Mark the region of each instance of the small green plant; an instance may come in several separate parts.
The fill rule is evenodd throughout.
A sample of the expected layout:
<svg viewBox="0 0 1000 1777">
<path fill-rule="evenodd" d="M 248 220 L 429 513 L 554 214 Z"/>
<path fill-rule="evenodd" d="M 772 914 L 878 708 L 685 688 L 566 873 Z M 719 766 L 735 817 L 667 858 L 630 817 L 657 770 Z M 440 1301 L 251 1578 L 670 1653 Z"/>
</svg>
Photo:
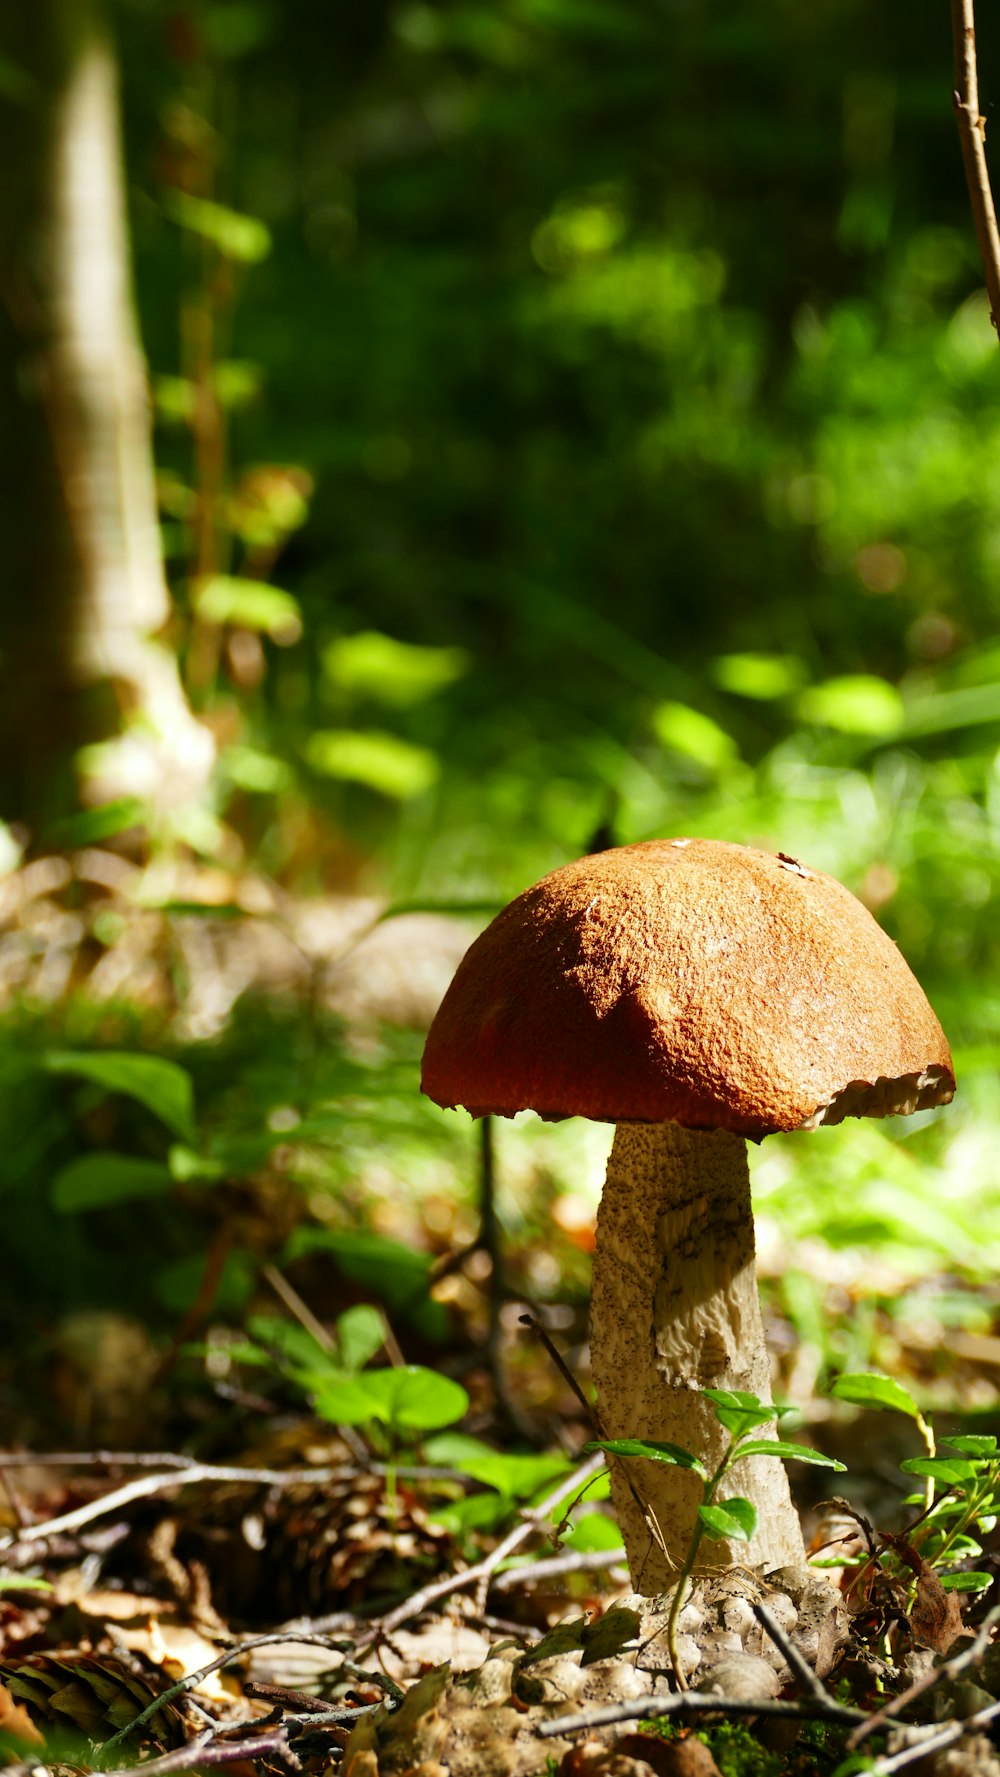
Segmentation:
<svg viewBox="0 0 1000 1777">
<path fill-rule="evenodd" d="M 896 1381 L 874 1373 L 844 1374 L 831 1385 L 834 1397 L 859 1406 L 884 1408 L 901 1413 L 913 1420 L 921 1434 L 927 1455 L 901 1461 L 902 1473 L 921 1477 L 925 1483 L 921 1493 L 908 1496 L 904 1504 L 922 1508 L 918 1517 L 905 1532 L 905 1542 L 927 1565 L 935 1569 L 982 1555 L 981 1536 L 992 1531 L 1000 1514 L 1000 1450 L 996 1436 L 975 1434 L 961 1435 L 941 1440 L 946 1450 L 955 1454 L 938 1455 L 932 1427 L 906 1389 Z M 958 1568 L 936 1574 L 945 1590 L 969 1592 L 984 1590 L 992 1581 L 990 1573 Z M 889 1543 L 872 1558 L 894 1575 L 900 1564 Z"/>
<path fill-rule="evenodd" d="M 741 1497 L 729 1497 L 722 1503 L 715 1503 L 720 1483 L 739 1460 L 756 1455 L 798 1461 L 842 1471 L 845 1465 L 811 1448 L 768 1437 L 753 1435 L 763 1426 L 791 1410 L 763 1403 L 748 1391 L 707 1389 L 702 1391 L 730 1439 L 721 1461 L 710 1474 L 698 1456 L 672 1443 L 631 1439 L 593 1441 L 585 1449 L 600 1449 L 619 1458 L 642 1458 L 684 1468 L 702 1479 L 703 1492 L 686 1554 L 679 1572 L 667 1624 L 667 1641 L 673 1672 L 680 1688 L 686 1688 L 677 1647 L 677 1624 L 691 1574 L 704 1536 L 713 1541 L 749 1542 L 756 1530 L 758 1514 L 753 1503 Z"/>
</svg>

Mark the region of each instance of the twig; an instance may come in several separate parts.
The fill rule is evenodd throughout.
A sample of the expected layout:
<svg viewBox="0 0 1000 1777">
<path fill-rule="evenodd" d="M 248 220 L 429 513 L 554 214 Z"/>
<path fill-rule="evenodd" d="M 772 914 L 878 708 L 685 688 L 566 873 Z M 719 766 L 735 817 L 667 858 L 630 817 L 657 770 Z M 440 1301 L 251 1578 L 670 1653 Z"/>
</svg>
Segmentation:
<svg viewBox="0 0 1000 1777">
<path fill-rule="evenodd" d="M 605 1440 L 608 1436 L 595 1406 L 588 1401 L 579 1384 L 544 1327 L 530 1313 L 519 1317 L 520 1323 L 533 1331 L 558 1371 L 581 1404 L 588 1423 L 593 1427 L 599 1439 Z M 612 1462 L 621 1463 L 621 1471 L 632 1498 L 643 1519 L 653 1544 L 658 1548 L 669 1566 L 674 1565 L 654 1513 L 635 1485 L 627 1459 L 605 1453 L 609 1467 Z"/>
<path fill-rule="evenodd" d="M 878 1759 L 868 1768 L 870 1777 L 887 1777 L 934 1752 L 943 1750 L 961 1740 L 964 1736 L 990 1724 L 1000 1716 L 1000 1702 L 996 1702 L 959 1722 L 952 1722 L 938 1732 L 922 1737 L 895 1753 Z"/>
<path fill-rule="evenodd" d="M 298 1293 L 273 1263 L 262 1266 L 261 1275 L 303 1328 L 323 1350 L 330 1354 L 335 1352 L 336 1344 L 328 1329 L 321 1323 Z"/>
<path fill-rule="evenodd" d="M 193 1463 L 166 1473 L 141 1476 L 104 1495 L 60 1516 L 24 1527 L 8 1537 L 0 1538 L 0 1550 L 6 1550 L 28 1542 L 42 1541 L 54 1535 L 79 1528 L 138 1500 L 172 1488 L 204 1481 L 278 1486 L 330 1482 L 340 1477 L 344 1472 L 342 1467 L 280 1471 L 258 1470 Z"/>
<path fill-rule="evenodd" d="M 587 1399 L 579 1383 L 546 1330 L 533 1315 L 526 1313 L 519 1316 L 519 1323 L 531 1331 L 539 1341 L 549 1358 L 580 1404 L 587 1422 L 599 1438 L 605 1435 L 595 1408 Z"/>
<path fill-rule="evenodd" d="M 131 1735 L 155 1715 L 163 1705 L 197 1687 L 205 1678 L 262 1646 L 298 1642 L 325 1647 L 334 1652 L 344 1653 L 344 1644 L 317 1633 L 280 1631 L 266 1634 L 235 1643 L 214 1659 L 161 1692 L 143 1711 L 102 1744 L 105 1751 Z M 395 1682 L 382 1673 L 364 1672 L 353 1662 L 344 1659 L 344 1668 L 349 1676 L 360 1677 L 387 1693 L 394 1702 L 401 1702 L 403 1693 Z"/>
<path fill-rule="evenodd" d="M 174 1467 L 180 1469 L 196 1466 L 194 1459 L 173 1453 L 157 1452 L 116 1452 L 100 1450 L 91 1452 L 52 1452 L 36 1453 L 2 1451 L 0 1458 L 5 1468 L 44 1467 L 120 1467 L 161 1468 Z"/>
<path fill-rule="evenodd" d="M 498 1566 L 540 1527 L 546 1514 L 601 1470 L 604 1455 L 594 1455 L 571 1475 L 563 1479 L 530 1514 L 523 1512 L 520 1521 L 484 1560 L 460 1572 L 447 1575 L 423 1587 L 373 1625 L 371 1635 L 357 1650 L 359 1655 L 368 1651 L 376 1642 L 419 1614 L 430 1605 L 467 1587 L 489 1581 Z"/>
<path fill-rule="evenodd" d="M 472 1250 L 485 1253 L 490 1265 L 487 1287 L 488 1322 L 487 1354 L 499 1412 L 508 1425 L 520 1437 L 537 1442 L 536 1430 L 512 1396 L 503 1367 L 503 1337 L 502 1314 L 506 1293 L 503 1233 L 497 1208 L 494 1118 L 488 1114 L 480 1120 L 480 1183 L 479 1194 L 480 1228 Z"/>
<path fill-rule="evenodd" d="M 256 1469 L 210 1465 L 180 1459 L 160 1458 L 175 1465 L 167 1472 L 138 1477 L 72 1511 L 45 1521 L 25 1526 L 13 1534 L 0 1538 L 0 1552 L 30 1542 L 41 1541 L 107 1516 L 139 1499 L 149 1497 L 175 1487 L 207 1482 L 285 1487 L 296 1485 L 322 1485 L 354 1473 L 386 1474 L 389 1464 L 369 1464 L 363 1469 L 352 1469 L 345 1465 L 283 1470 Z M 426 1466 L 394 1467 L 395 1476 L 406 1479 L 462 1479 L 455 1470 Z"/>
<path fill-rule="evenodd" d="M 952 0 L 951 12 L 956 84 L 953 100 L 957 118 L 967 185 L 991 309 L 994 328 L 1000 327 L 1000 240 L 985 151 L 985 118 L 981 115 L 979 105 L 974 0 Z"/>
<path fill-rule="evenodd" d="M 681 1693 L 650 1694 L 644 1697 L 609 1705 L 573 1716 L 563 1715 L 539 1725 L 535 1732 L 542 1738 L 578 1732 L 623 1721 L 663 1715 L 680 1716 L 713 1713 L 724 1715 L 767 1715 L 801 1719 L 820 1719 L 843 1724 L 857 1722 L 862 1712 L 827 1699 L 821 1704 L 817 1698 L 799 1701 L 735 1699 L 711 1693 L 688 1691 Z"/>
<path fill-rule="evenodd" d="M 781 1653 L 791 1671 L 814 1701 L 825 1706 L 832 1704 L 833 1700 L 815 1672 L 801 1652 L 784 1632 L 768 1607 L 761 1602 L 755 1602 L 752 1607 L 756 1617 L 771 1640 Z"/>
<path fill-rule="evenodd" d="M 871 1734 L 893 1719 L 910 1703 L 945 1680 L 953 1679 L 982 1660 L 989 1644 L 991 1631 L 1000 1620 L 1000 1605 L 987 1614 L 970 1646 L 940 1666 L 916 1680 L 905 1690 L 894 1697 L 855 1729 L 846 1741 L 846 1750 L 851 1753 Z"/>
<path fill-rule="evenodd" d="M 627 1571 L 627 1559 L 623 1548 L 610 1550 L 572 1551 L 544 1560 L 532 1562 L 529 1566 L 512 1569 L 494 1577 L 491 1589 L 495 1592 L 507 1592 L 537 1581 L 561 1577 L 578 1572 L 598 1570 L 618 1566 Z"/>
<path fill-rule="evenodd" d="M 6 1471 L 6 1465 L 2 1464 L 0 1468 L 0 1487 L 5 1495 L 19 1530 L 25 1529 L 30 1522 L 29 1515 L 25 1510 L 14 1486 Z"/>
</svg>

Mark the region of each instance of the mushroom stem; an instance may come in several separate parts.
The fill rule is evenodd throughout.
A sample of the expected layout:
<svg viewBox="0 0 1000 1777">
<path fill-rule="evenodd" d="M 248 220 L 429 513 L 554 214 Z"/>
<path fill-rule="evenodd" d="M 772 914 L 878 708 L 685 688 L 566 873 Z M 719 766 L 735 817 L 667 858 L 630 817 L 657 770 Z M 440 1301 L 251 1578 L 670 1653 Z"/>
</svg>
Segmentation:
<svg viewBox="0 0 1000 1777">
<path fill-rule="evenodd" d="M 758 1301 L 748 1167 L 744 1139 L 727 1131 L 693 1131 L 670 1123 L 618 1125 L 598 1217 L 592 1300 L 591 1359 L 604 1435 L 674 1442 L 697 1454 L 712 1473 L 730 1441 L 699 1391 L 707 1387 L 746 1390 L 770 1401 L 770 1372 Z M 636 1591 L 651 1595 L 669 1588 L 689 1546 L 702 1493 L 697 1477 L 682 1469 L 629 1458 L 632 1484 L 659 1524 L 668 1558 L 656 1547 L 618 1461 L 612 1464 L 612 1490 Z M 724 1566 L 735 1561 L 772 1567 L 804 1560 L 801 1530 L 781 1461 L 756 1456 L 736 1465 L 720 1487 L 719 1498 L 745 1496 L 758 1508 L 758 1529 L 750 1544 L 705 1543 L 705 1562 Z"/>
</svg>

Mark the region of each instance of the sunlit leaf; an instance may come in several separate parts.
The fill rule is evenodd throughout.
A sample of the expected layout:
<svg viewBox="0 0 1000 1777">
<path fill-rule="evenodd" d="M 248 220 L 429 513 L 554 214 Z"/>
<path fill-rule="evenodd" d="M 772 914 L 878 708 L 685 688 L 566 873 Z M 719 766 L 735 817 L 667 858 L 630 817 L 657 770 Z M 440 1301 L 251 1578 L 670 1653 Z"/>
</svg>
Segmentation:
<svg viewBox="0 0 1000 1777">
<path fill-rule="evenodd" d="M 949 1458 L 916 1457 L 902 1460 L 898 1466 L 904 1472 L 928 1477 L 940 1482 L 942 1486 L 963 1485 L 976 1478 L 981 1466 L 974 1461 Z"/>
<path fill-rule="evenodd" d="M 168 1166 L 172 1178 L 179 1183 L 210 1182 L 224 1177 L 226 1169 L 220 1160 L 200 1153 L 184 1144 L 173 1144 L 168 1152 Z"/>
<path fill-rule="evenodd" d="M 939 1576 L 942 1587 L 947 1591 L 962 1592 L 971 1592 L 984 1590 L 993 1583 L 994 1575 L 980 1571 L 967 1571 Z"/>
<path fill-rule="evenodd" d="M 759 653 L 741 653 L 717 657 L 710 665 L 711 677 L 719 687 L 733 694 L 761 701 L 778 699 L 800 689 L 808 677 L 806 666 L 797 656 Z"/>
<path fill-rule="evenodd" d="M 703 1504 L 698 1509 L 698 1516 L 707 1535 L 713 1540 L 729 1539 L 747 1543 L 756 1531 L 758 1519 L 757 1509 L 750 1501 L 737 1497 L 728 1500 L 723 1504 Z"/>
<path fill-rule="evenodd" d="M 716 1416 L 720 1424 L 734 1436 L 739 1437 L 755 1427 L 774 1421 L 778 1416 L 778 1410 L 771 1405 L 763 1403 L 754 1395 L 745 1391 L 707 1389 L 702 1391 L 704 1397 L 714 1405 Z"/>
<path fill-rule="evenodd" d="M 576 1519 L 572 1529 L 563 1535 L 562 1542 L 565 1547 L 582 1552 L 605 1550 L 610 1551 L 621 1550 L 624 1559 L 624 1545 L 620 1529 L 614 1519 L 600 1512 L 590 1511 Z"/>
<path fill-rule="evenodd" d="M 160 1056 L 111 1051 L 54 1051 L 44 1055 L 43 1064 L 50 1073 L 76 1076 L 90 1081 L 109 1093 L 126 1095 L 141 1103 L 184 1141 L 195 1142 L 195 1118 L 192 1080 L 187 1071 L 177 1063 Z"/>
<path fill-rule="evenodd" d="M 267 257 L 271 247 L 271 232 L 261 220 L 235 211 L 225 206 L 176 190 L 170 190 L 164 197 L 164 206 L 169 217 L 183 228 L 211 242 L 223 256 L 237 262 L 249 264 L 256 263 Z"/>
<path fill-rule="evenodd" d="M 836 1398 L 856 1405 L 886 1408 L 898 1411 L 914 1419 L 920 1418 L 920 1411 L 916 1403 L 906 1389 L 894 1379 L 874 1373 L 845 1373 L 835 1379 L 829 1391 Z"/>
<path fill-rule="evenodd" d="M 406 800 L 424 793 L 433 786 L 439 776 L 440 762 L 434 752 L 393 735 L 376 731 L 320 730 L 310 737 L 304 748 L 304 756 L 313 769 L 324 775 L 360 783 L 396 800 Z"/>
<path fill-rule="evenodd" d="M 999 1459 L 997 1436 L 981 1434 L 969 1434 L 949 1437 L 941 1440 L 944 1445 L 964 1456 L 972 1458 Z"/>
<path fill-rule="evenodd" d="M 366 631 L 336 638 L 321 653 L 324 671 L 339 689 L 372 697 L 386 704 L 402 707 L 422 701 L 451 684 L 467 670 L 469 658 L 465 651 L 456 647 L 429 647 L 400 641 L 375 631 Z"/>
<path fill-rule="evenodd" d="M 468 1409 L 469 1397 L 459 1384 L 435 1371 L 419 1366 L 409 1366 L 366 1372 L 359 1377 L 323 1383 L 315 1392 L 314 1405 L 318 1414 L 334 1423 L 358 1424 L 376 1419 L 398 1431 L 417 1432 L 436 1429 L 461 1418 Z"/>
<path fill-rule="evenodd" d="M 841 1472 L 845 1471 L 846 1465 L 808 1446 L 802 1446 L 781 1440 L 759 1439 L 740 1444 L 738 1452 L 740 1458 L 752 1456 L 776 1457 L 783 1460 L 795 1460 Z"/>
<path fill-rule="evenodd" d="M 668 1442 L 633 1439 L 592 1440 L 584 1446 L 585 1451 L 602 1450 L 609 1454 L 621 1457 L 636 1457 L 690 1470 L 705 1477 L 706 1471 L 701 1461 L 685 1449 Z"/>
<path fill-rule="evenodd" d="M 361 1372 L 383 1346 L 386 1336 L 386 1328 L 382 1314 L 369 1304 L 357 1304 L 339 1314 L 336 1323 L 337 1350 L 342 1368 L 349 1373 Z"/>
<path fill-rule="evenodd" d="M 235 744 L 224 749 L 218 761 L 220 771 L 238 788 L 252 794 L 276 794 L 287 788 L 292 780 L 292 772 L 287 762 L 251 746 Z"/>
<path fill-rule="evenodd" d="M 799 718 L 807 724 L 824 727 L 849 735 L 880 737 L 897 733 L 904 723 L 904 703 L 896 688 L 883 679 L 868 675 L 849 675 L 830 679 L 800 693 L 796 707 Z"/>
<path fill-rule="evenodd" d="M 661 744 L 712 771 L 722 770 L 738 758 L 738 749 L 734 740 L 719 724 L 703 713 L 684 704 L 668 701 L 657 705 L 652 714 L 653 730 Z"/>
<path fill-rule="evenodd" d="M 274 641 L 286 646 L 298 639 L 302 632 L 301 612 L 297 601 L 291 594 L 266 582 L 225 575 L 217 575 L 198 582 L 194 590 L 194 603 L 201 620 L 221 625 L 228 624 L 267 634 Z"/>
</svg>

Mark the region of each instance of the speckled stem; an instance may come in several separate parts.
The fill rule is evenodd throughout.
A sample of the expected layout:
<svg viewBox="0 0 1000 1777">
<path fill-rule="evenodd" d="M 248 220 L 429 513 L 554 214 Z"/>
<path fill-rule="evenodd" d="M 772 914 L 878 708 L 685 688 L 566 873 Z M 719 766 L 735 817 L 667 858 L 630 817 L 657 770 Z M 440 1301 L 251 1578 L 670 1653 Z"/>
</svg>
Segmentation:
<svg viewBox="0 0 1000 1777">
<path fill-rule="evenodd" d="M 698 1391 L 706 1387 L 748 1390 L 770 1401 L 770 1373 L 758 1301 L 748 1167 L 744 1140 L 727 1132 L 694 1132 L 666 1123 L 618 1125 L 598 1217 L 592 1300 L 591 1359 L 603 1428 L 607 1437 L 642 1437 L 680 1444 L 700 1456 L 710 1473 L 721 1459 L 729 1438 Z M 685 1470 L 633 1459 L 627 1464 L 634 1488 L 656 1516 L 673 1568 L 654 1544 L 619 1461 L 612 1463 L 612 1489 L 636 1590 L 648 1596 L 668 1589 L 688 1547 L 701 1495 L 700 1481 Z M 735 1466 L 720 1488 L 719 1499 L 741 1495 L 757 1505 L 759 1530 L 750 1544 L 704 1543 L 700 1555 L 706 1564 L 740 1562 L 771 1567 L 804 1560 L 803 1542 L 783 1463 L 757 1456 Z"/>
</svg>

